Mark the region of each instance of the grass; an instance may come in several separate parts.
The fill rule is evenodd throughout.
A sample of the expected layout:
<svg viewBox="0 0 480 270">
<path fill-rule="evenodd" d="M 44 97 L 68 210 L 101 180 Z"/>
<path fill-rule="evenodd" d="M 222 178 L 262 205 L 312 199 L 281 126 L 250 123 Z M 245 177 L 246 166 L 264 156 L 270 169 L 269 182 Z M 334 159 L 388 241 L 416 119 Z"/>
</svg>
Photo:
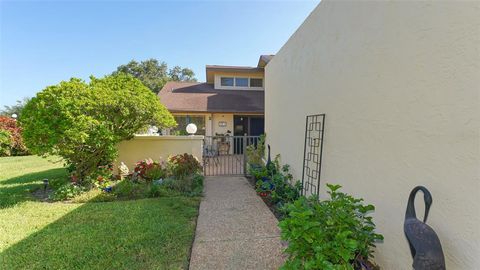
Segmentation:
<svg viewBox="0 0 480 270">
<path fill-rule="evenodd" d="M 50 158 L 46 159 L 35 156 L 25 156 L 21 157 L 0 157 L 0 209 L 3 208 L 16 205 L 18 203 L 35 199 L 31 194 L 32 191 L 41 187 L 43 179 L 47 178 L 51 181 L 66 180 L 67 175 L 62 162 L 59 158 Z"/>
<path fill-rule="evenodd" d="M 0 158 L 0 268 L 6 269 L 188 269 L 188 259 L 198 213 L 199 197 L 171 197 L 97 203 L 48 203 L 37 201 L 30 192 L 41 187 L 43 178 L 56 179 L 66 178 L 66 173 L 60 164 L 53 164 L 36 156 Z"/>
</svg>

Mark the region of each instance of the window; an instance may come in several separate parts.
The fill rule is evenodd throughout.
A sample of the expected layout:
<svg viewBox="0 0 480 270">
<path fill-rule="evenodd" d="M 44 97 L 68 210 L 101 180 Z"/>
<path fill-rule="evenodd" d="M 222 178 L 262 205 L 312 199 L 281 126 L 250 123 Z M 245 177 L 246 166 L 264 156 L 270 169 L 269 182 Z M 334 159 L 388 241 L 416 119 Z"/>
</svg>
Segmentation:
<svg viewBox="0 0 480 270">
<path fill-rule="evenodd" d="M 250 86 L 248 84 L 248 78 L 235 78 L 235 86 L 238 87 L 246 87 Z"/>
<path fill-rule="evenodd" d="M 194 123 L 197 127 L 197 131 L 194 135 L 205 135 L 205 116 L 185 115 L 180 115 L 178 116 L 174 116 L 174 118 L 177 123 L 177 127 L 171 129 L 171 134 L 174 135 L 189 135 L 186 131 L 186 126 L 191 123 Z"/>
<path fill-rule="evenodd" d="M 250 87 L 263 87 L 263 79 L 259 78 L 251 78 L 250 81 Z"/>
<path fill-rule="evenodd" d="M 263 78 L 259 78 L 239 77 L 220 77 L 220 86 L 222 87 L 226 87 L 225 89 L 246 88 L 263 88 Z"/>
<path fill-rule="evenodd" d="M 222 77 L 221 80 L 221 86 L 232 86 L 233 88 L 234 84 L 234 80 L 233 77 Z"/>
</svg>

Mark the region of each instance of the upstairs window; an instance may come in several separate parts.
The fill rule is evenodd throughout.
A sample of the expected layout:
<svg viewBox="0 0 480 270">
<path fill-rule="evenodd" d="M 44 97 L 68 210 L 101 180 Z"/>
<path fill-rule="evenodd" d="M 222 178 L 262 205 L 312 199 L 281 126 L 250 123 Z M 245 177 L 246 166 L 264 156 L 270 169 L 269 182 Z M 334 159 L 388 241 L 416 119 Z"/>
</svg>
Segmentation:
<svg viewBox="0 0 480 270">
<path fill-rule="evenodd" d="M 238 77 L 220 77 L 220 85 L 221 87 L 225 87 L 228 89 L 233 88 L 231 89 L 240 88 L 238 89 L 247 88 L 263 88 L 263 78 Z"/>
<path fill-rule="evenodd" d="M 250 81 L 250 87 L 263 87 L 263 79 L 259 78 L 251 78 Z"/>
<path fill-rule="evenodd" d="M 221 86 L 232 86 L 233 88 L 234 84 L 234 78 L 232 77 L 222 77 L 221 80 Z"/>
<path fill-rule="evenodd" d="M 247 78 L 241 78 L 237 77 L 236 79 L 235 77 L 235 86 L 238 87 L 248 87 L 249 85 L 249 79 Z"/>
</svg>

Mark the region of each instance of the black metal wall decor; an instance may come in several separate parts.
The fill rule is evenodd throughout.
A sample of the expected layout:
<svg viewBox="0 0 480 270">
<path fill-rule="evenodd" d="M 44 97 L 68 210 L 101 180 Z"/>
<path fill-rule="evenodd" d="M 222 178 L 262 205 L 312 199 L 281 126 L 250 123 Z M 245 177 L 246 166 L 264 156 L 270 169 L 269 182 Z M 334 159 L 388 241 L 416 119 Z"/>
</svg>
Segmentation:
<svg viewBox="0 0 480 270">
<path fill-rule="evenodd" d="M 319 195 L 322 162 L 323 142 L 324 134 L 325 114 L 319 114 L 317 115 L 308 115 L 306 118 L 305 137 L 303 166 L 302 179 L 302 195 Z"/>
<path fill-rule="evenodd" d="M 411 192 L 409 196 L 405 217 L 404 227 L 404 231 L 410 247 L 411 254 L 413 258 L 413 268 L 416 270 L 446 270 L 444 255 L 440 241 L 434 230 L 428 225 L 426 223 L 428 215 L 432 202 L 432 197 L 428 189 L 422 186 L 416 186 Z M 417 219 L 414 202 L 416 194 L 420 190 L 424 193 L 425 211 L 423 221 Z"/>
</svg>

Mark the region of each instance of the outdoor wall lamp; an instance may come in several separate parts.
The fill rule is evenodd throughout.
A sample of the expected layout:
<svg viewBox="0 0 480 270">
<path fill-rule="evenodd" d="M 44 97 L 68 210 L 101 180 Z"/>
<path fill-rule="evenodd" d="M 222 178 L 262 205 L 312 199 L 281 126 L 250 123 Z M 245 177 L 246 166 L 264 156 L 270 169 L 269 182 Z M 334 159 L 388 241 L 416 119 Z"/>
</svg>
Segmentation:
<svg viewBox="0 0 480 270">
<path fill-rule="evenodd" d="M 189 135 L 194 135 L 197 131 L 197 126 L 195 124 L 191 123 L 187 125 L 186 128 L 187 133 L 191 134 Z"/>
</svg>

